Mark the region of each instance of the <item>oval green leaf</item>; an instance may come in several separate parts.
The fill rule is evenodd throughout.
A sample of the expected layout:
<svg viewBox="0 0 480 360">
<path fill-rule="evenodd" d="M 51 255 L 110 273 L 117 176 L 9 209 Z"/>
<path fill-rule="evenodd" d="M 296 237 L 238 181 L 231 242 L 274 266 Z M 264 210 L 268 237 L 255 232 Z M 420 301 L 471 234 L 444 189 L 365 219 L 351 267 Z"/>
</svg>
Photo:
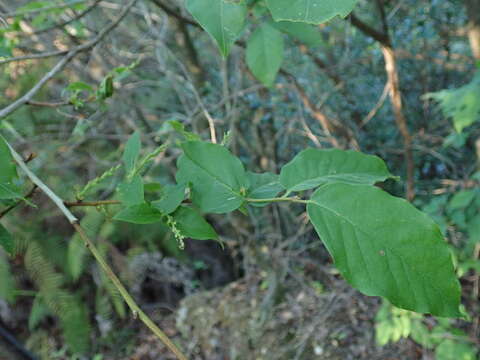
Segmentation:
<svg viewBox="0 0 480 360">
<path fill-rule="evenodd" d="M 175 185 L 166 185 L 162 190 L 162 197 L 158 200 L 152 202 L 151 205 L 165 214 L 169 214 L 176 210 L 180 205 L 183 201 L 185 197 L 185 193 L 186 185 L 184 184 L 179 184 Z"/>
<path fill-rule="evenodd" d="M 280 181 L 283 186 L 290 191 L 301 191 L 314 188 L 324 183 L 337 182 L 356 184 L 374 184 L 393 177 L 388 170 L 386 165 L 383 160 L 378 157 L 354 151 L 347 151 L 336 149 L 329 149 L 325 150 L 317 149 L 306 149 L 300 153 L 289 163 L 282 168 L 280 176 Z"/>
<path fill-rule="evenodd" d="M 120 184 L 118 188 L 118 192 L 119 198 L 123 205 L 128 206 L 140 204 L 144 202 L 144 188 L 143 181 L 140 175 L 135 175 L 130 182 L 125 181 Z"/>
<path fill-rule="evenodd" d="M 122 221 L 137 224 L 150 224 L 155 223 L 161 221 L 164 215 L 159 211 L 147 203 L 130 206 L 122 210 L 115 215 L 114 220 Z"/>
<path fill-rule="evenodd" d="M 0 183 L 6 183 L 11 181 L 17 177 L 16 167 L 10 151 L 7 145 L 4 140 L 0 136 Z"/>
<path fill-rule="evenodd" d="M 319 45 L 323 43 L 319 29 L 319 27 L 314 25 L 303 23 L 297 22 L 283 21 L 273 23 L 276 28 L 286 34 L 290 35 L 304 44 L 310 47 L 314 47 Z"/>
<path fill-rule="evenodd" d="M 183 144 L 184 155 L 180 157 L 177 164 L 178 168 L 176 179 L 178 183 L 191 183 L 191 194 L 192 202 L 200 208 L 202 212 L 221 213 L 229 212 L 235 210 L 241 206 L 244 201 L 244 196 L 242 195 L 248 187 L 248 180 L 243 165 L 238 158 L 233 155 L 224 147 L 220 145 L 203 142 L 191 141 Z"/>
<path fill-rule="evenodd" d="M 267 86 L 272 86 L 283 61 L 284 45 L 283 35 L 276 29 L 268 23 L 265 23 L 256 30 L 248 40 L 246 51 L 246 60 L 249 68 L 257 79 Z"/>
<path fill-rule="evenodd" d="M 22 198 L 18 188 L 14 183 L 14 180 L 18 177 L 17 173 L 15 163 L 8 147 L 4 140 L 0 137 L 0 199 L 4 200 Z"/>
<path fill-rule="evenodd" d="M 122 159 L 126 170 L 127 174 L 130 174 L 135 168 L 136 163 L 141 149 L 141 144 L 140 135 L 137 130 L 129 139 L 126 144 Z"/>
<path fill-rule="evenodd" d="M 472 190 L 462 190 L 454 195 L 448 204 L 448 209 L 451 210 L 456 210 L 466 208 L 473 201 L 477 194 L 476 191 Z"/>
<path fill-rule="evenodd" d="M 288 21 L 301 22 L 313 24 L 321 24 L 337 16 L 345 17 L 353 10 L 358 0 L 267 0 L 267 5 L 273 17 L 277 21 Z"/>
<path fill-rule="evenodd" d="M 317 232 L 332 256 L 338 269 L 350 284 L 367 295 L 384 297 L 397 307 L 418 312 L 447 317 L 459 317 L 460 287 L 455 274 L 450 251 L 437 225 L 426 215 L 415 208 L 405 200 L 391 196 L 380 189 L 372 186 L 335 183 L 326 185 L 316 191 L 307 206 L 308 214 Z"/>
<path fill-rule="evenodd" d="M 178 228 L 183 236 L 194 239 L 199 240 L 217 240 L 218 236 L 216 232 L 212 226 L 195 210 L 189 207 L 181 205 L 172 215 L 175 220 L 177 228 Z"/>
<path fill-rule="evenodd" d="M 223 56 L 227 56 L 232 45 L 240 34 L 243 29 L 247 13 L 247 8 L 244 1 L 237 2 L 224 0 L 186 0 L 186 7 L 193 17 L 202 27 L 206 31 L 211 35 L 216 42 Z"/>
</svg>

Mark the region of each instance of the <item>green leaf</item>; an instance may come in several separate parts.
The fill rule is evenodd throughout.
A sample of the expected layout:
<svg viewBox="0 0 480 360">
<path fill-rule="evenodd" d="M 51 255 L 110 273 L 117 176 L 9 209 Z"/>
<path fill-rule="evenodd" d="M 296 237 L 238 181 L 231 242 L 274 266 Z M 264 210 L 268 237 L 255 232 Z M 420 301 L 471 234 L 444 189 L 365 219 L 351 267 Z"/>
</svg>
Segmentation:
<svg viewBox="0 0 480 360">
<path fill-rule="evenodd" d="M 476 195 L 476 192 L 472 190 L 462 190 L 454 195 L 448 204 L 448 209 L 450 210 L 454 210 L 461 209 L 465 208 L 472 202 Z"/>
<path fill-rule="evenodd" d="M 162 197 L 158 200 L 151 203 L 152 206 L 160 211 L 165 214 L 169 214 L 176 210 L 180 205 L 183 201 L 185 197 L 185 193 L 186 185 L 184 184 L 178 184 L 176 185 L 166 185 L 162 190 Z"/>
<path fill-rule="evenodd" d="M 480 101 L 478 101 L 480 90 L 480 71 L 477 72 L 472 81 L 468 84 L 457 89 L 444 90 L 437 92 L 425 94 L 422 98 L 425 99 L 432 99 L 438 102 L 444 116 L 452 118 L 455 129 L 458 133 L 462 132 L 464 128 L 472 124 L 480 119 Z"/>
<path fill-rule="evenodd" d="M 130 182 L 122 182 L 118 188 L 118 192 L 119 198 L 123 205 L 129 206 L 134 205 L 140 204 L 144 202 L 144 188 L 142 179 L 139 175 L 135 175 Z"/>
<path fill-rule="evenodd" d="M 12 51 L 14 47 L 14 41 L 13 41 L 10 39 L 5 38 L 3 35 L 0 35 L 0 57 L 12 57 L 13 55 Z"/>
<path fill-rule="evenodd" d="M 295 38 L 306 45 L 310 47 L 314 47 L 319 45 L 323 43 L 319 30 L 318 26 L 297 22 L 284 21 L 280 21 L 273 24 L 277 29 Z"/>
<path fill-rule="evenodd" d="M 46 305 L 42 299 L 41 295 L 37 295 L 34 300 L 30 312 L 28 322 L 28 327 L 30 331 L 33 331 L 40 323 L 44 318 L 51 314 L 51 312 Z"/>
<path fill-rule="evenodd" d="M 281 33 L 268 23 L 265 23 L 256 30 L 248 40 L 246 51 L 246 60 L 248 66 L 257 79 L 267 86 L 272 86 L 283 61 L 284 45 L 283 37 Z"/>
<path fill-rule="evenodd" d="M 385 301 L 374 319 L 376 320 L 375 331 L 376 338 L 378 346 L 383 346 L 390 342 L 394 343 L 398 342 L 401 338 L 407 338 L 411 333 L 413 323 L 417 317 L 421 317 L 421 315 L 394 307 Z"/>
<path fill-rule="evenodd" d="M 113 75 L 109 74 L 102 80 L 97 90 L 96 95 L 98 100 L 104 100 L 113 96 L 114 90 L 113 79 Z"/>
<path fill-rule="evenodd" d="M 137 162 L 141 147 L 140 135 L 137 130 L 129 139 L 126 144 L 122 159 L 126 170 L 127 174 L 132 172 L 135 168 L 136 162 Z"/>
<path fill-rule="evenodd" d="M 247 8 L 244 1 L 216 0 L 185 0 L 186 7 L 193 17 L 215 40 L 223 56 L 227 56 L 232 45 L 240 34 L 243 29 L 247 13 Z"/>
<path fill-rule="evenodd" d="M 94 88 L 90 85 L 86 83 L 82 82 L 72 82 L 74 83 L 70 83 L 65 89 L 66 91 L 75 92 L 85 91 L 88 93 L 92 93 L 94 90 Z"/>
<path fill-rule="evenodd" d="M 286 21 L 301 22 L 313 24 L 321 24 L 337 16 L 345 17 L 353 10 L 358 0 L 266 0 L 269 9 L 275 21 Z"/>
<path fill-rule="evenodd" d="M 162 190 L 164 186 L 160 183 L 156 182 L 151 182 L 153 183 L 148 183 L 144 184 L 144 189 L 145 193 L 156 193 L 162 191 Z"/>
<path fill-rule="evenodd" d="M 14 184 L 14 180 L 17 179 L 17 173 L 15 164 L 10 151 L 7 145 L 4 140 L 0 136 L 0 199 L 4 200 L 9 199 L 23 198 L 19 191 L 18 187 Z"/>
<path fill-rule="evenodd" d="M 14 241 L 9 232 L 0 224 L 0 246 L 2 246 L 7 253 L 12 254 L 14 249 Z"/>
<path fill-rule="evenodd" d="M 199 141 L 201 140 L 200 136 L 196 134 L 186 130 L 184 124 L 176 120 L 171 120 L 167 122 L 177 133 L 183 136 L 184 136 L 185 140 L 190 141 Z"/>
<path fill-rule="evenodd" d="M 137 224 L 150 224 L 155 223 L 161 221 L 164 214 L 157 210 L 147 203 L 130 206 L 122 210 L 115 215 L 114 220 L 122 221 Z"/>
<path fill-rule="evenodd" d="M 6 183 L 17 177 L 16 165 L 12 156 L 9 148 L 7 144 L 1 136 L 0 139 L 0 183 Z"/>
<path fill-rule="evenodd" d="M 326 185 L 316 190 L 307 206 L 307 212 L 317 232 L 332 256 L 338 269 L 350 284 L 367 295 L 384 297 L 397 307 L 418 312 L 447 317 L 459 317 L 460 287 L 454 271 L 451 254 L 437 225 L 426 215 L 415 208 L 405 200 L 393 197 L 380 189 L 372 186 L 335 183 Z"/>
<path fill-rule="evenodd" d="M 204 212 L 219 213 L 224 213 L 232 211 L 240 207 L 244 201 L 243 193 L 248 189 L 248 180 L 243 165 L 238 158 L 233 155 L 224 147 L 220 145 L 203 142 L 187 142 L 182 145 L 185 154 L 178 159 L 178 171 L 176 175 L 176 179 L 178 183 L 191 183 L 192 202 L 196 205 Z"/>
<path fill-rule="evenodd" d="M 52 6 L 54 3 L 51 1 L 32 1 L 27 4 L 23 6 L 21 6 L 16 9 L 16 13 L 19 14 L 33 10 L 40 9 L 44 7 Z"/>
<path fill-rule="evenodd" d="M 14 199 L 18 199 L 23 198 L 22 194 L 19 192 L 18 187 L 12 184 L 0 183 L 0 200 Z"/>
<path fill-rule="evenodd" d="M 277 174 L 269 173 L 264 173 L 260 174 L 251 172 L 246 172 L 250 183 L 250 187 L 248 191 L 247 197 L 253 199 L 267 199 L 276 197 L 284 188 L 279 181 L 279 177 Z M 266 206 L 267 203 L 263 204 L 259 203 L 252 203 L 249 205 L 258 206 Z"/>
<path fill-rule="evenodd" d="M 199 141 L 202 139 L 196 134 L 185 130 L 185 125 L 180 122 L 175 120 L 171 120 L 167 122 L 177 133 L 183 136 L 184 136 L 185 140 L 190 141 Z"/>
<path fill-rule="evenodd" d="M 375 156 L 369 155 L 354 151 L 346 151 L 335 149 L 322 150 L 316 149 L 306 149 L 300 153 L 289 163 L 282 168 L 280 176 L 280 181 L 283 186 L 290 191 L 301 191 L 314 188 L 324 183 L 337 182 L 356 184 L 374 184 L 393 177 L 389 172 L 383 160 Z"/>
<path fill-rule="evenodd" d="M 85 257 L 88 253 L 88 249 L 86 248 L 85 244 L 82 239 L 78 236 L 73 236 L 68 244 L 67 257 L 67 266 L 68 272 L 71 277 L 73 281 L 77 281 L 83 273 L 86 261 Z"/>
<path fill-rule="evenodd" d="M 420 321 L 416 321 L 412 323 L 411 335 L 410 333 L 410 335 L 412 339 L 413 340 L 422 346 L 427 349 L 431 349 L 435 347 L 434 342 L 434 337 L 432 337 L 430 332 L 428 328 Z"/>
<path fill-rule="evenodd" d="M 478 359 L 476 355 L 477 349 L 471 345 L 465 342 L 460 341 L 456 341 L 452 339 L 444 339 L 441 343 L 435 350 L 435 360 L 473 360 Z M 467 341 L 469 339 L 464 339 Z"/>
<path fill-rule="evenodd" d="M 476 214 L 473 218 L 469 219 L 467 230 L 469 239 L 469 242 L 474 244 L 478 242 L 479 244 L 480 242 L 480 213 Z M 479 272 L 480 274 L 480 269 Z"/>
<path fill-rule="evenodd" d="M 455 149 L 459 149 L 465 146 L 469 136 L 469 134 L 465 133 L 461 133 L 453 132 L 445 138 L 443 142 L 443 146 L 444 148 L 448 148 L 450 146 L 454 147 Z"/>
<path fill-rule="evenodd" d="M 178 228 L 183 236 L 194 239 L 201 240 L 217 240 L 218 236 L 212 226 L 195 210 L 189 207 L 181 205 L 173 214 L 173 217 L 176 223 L 177 228 Z"/>
</svg>

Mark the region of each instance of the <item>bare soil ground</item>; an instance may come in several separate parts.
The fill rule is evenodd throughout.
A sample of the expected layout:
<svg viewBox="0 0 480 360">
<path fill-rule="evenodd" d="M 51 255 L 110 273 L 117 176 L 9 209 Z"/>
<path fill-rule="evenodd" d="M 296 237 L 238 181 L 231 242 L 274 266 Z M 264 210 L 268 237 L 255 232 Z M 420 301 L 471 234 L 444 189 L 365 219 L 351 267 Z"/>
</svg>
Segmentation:
<svg viewBox="0 0 480 360">
<path fill-rule="evenodd" d="M 341 280 L 337 280 L 334 288 L 324 293 L 307 288 L 294 281 L 287 281 L 282 296 L 271 306 L 264 300 L 269 297 L 268 290 L 262 290 L 259 277 L 239 280 L 221 288 L 192 295 L 182 300 L 178 309 L 175 313 L 162 318 L 160 312 L 155 316 L 157 320 L 174 340 L 187 352 L 190 359 L 201 360 L 306 360 L 310 359 L 339 360 L 398 360 L 431 359 L 430 354 L 422 354 L 422 349 L 410 340 L 403 340 L 394 345 L 378 348 L 375 343 L 374 319 L 379 303 L 379 299 L 364 296 L 352 289 Z M 145 360 L 161 360 L 173 359 L 158 341 L 142 329 L 138 338 L 137 347 L 133 355 L 124 359 Z"/>
</svg>

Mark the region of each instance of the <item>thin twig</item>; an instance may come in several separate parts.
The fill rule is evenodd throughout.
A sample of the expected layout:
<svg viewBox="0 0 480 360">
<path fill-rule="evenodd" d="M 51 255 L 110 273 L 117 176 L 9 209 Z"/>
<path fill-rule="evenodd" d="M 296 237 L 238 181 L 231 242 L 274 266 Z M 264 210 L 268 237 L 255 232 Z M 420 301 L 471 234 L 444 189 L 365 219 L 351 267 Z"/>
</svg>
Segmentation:
<svg viewBox="0 0 480 360">
<path fill-rule="evenodd" d="M 70 50 L 54 50 L 56 51 L 52 51 L 40 53 L 12 57 L 0 60 L 0 65 L 6 64 L 12 62 L 22 61 L 29 60 L 36 60 L 59 56 L 67 54 Z"/>
<path fill-rule="evenodd" d="M 375 106 L 373 107 L 369 113 L 362 121 L 360 125 L 360 128 L 364 127 L 365 125 L 373 119 L 384 104 L 389 94 L 390 88 L 390 84 L 388 81 L 385 85 L 383 92 Z"/>
<path fill-rule="evenodd" d="M 94 207 L 106 205 L 120 205 L 121 203 L 120 201 L 116 200 L 101 200 L 99 201 L 84 201 L 68 202 L 64 202 L 64 205 L 69 208 L 76 207 Z"/>
<path fill-rule="evenodd" d="M 287 78 L 291 79 L 294 87 L 297 91 L 298 95 L 305 107 L 309 110 L 312 115 L 320 124 L 325 134 L 332 146 L 336 148 L 340 148 L 340 145 L 337 139 L 333 136 L 332 131 L 334 127 L 331 119 L 318 109 L 308 96 L 305 89 L 303 87 L 293 75 L 285 71 L 281 71 Z"/>
<path fill-rule="evenodd" d="M 26 15 L 34 15 L 38 13 L 55 9 L 61 9 L 65 8 L 82 3 L 87 2 L 87 0 L 74 0 L 65 4 L 59 5 L 60 4 L 48 6 L 40 8 L 26 10 L 2 14 L 0 12 L 0 16 L 7 18 Z"/>
<path fill-rule="evenodd" d="M 34 35 L 38 35 L 55 29 L 62 28 L 70 24 L 75 21 L 77 21 L 84 17 L 93 10 L 97 7 L 101 0 L 95 0 L 92 4 L 83 11 L 71 18 L 60 23 L 53 25 L 53 26 L 41 29 L 28 33 L 24 34 L 29 36 Z"/>
<path fill-rule="evenodd" d="M 138 0 L 132 0 L 123 10 L 116 20 L 106 27 L 94 38 L 88 42 L 69 51 L 67 55 L 60 60 L 39 82 L 24 95 L 0 111 L 0 119 L 4 118 L 32 99 L 33 96 L 50 80 L 58 73 L 63 70 L 68 63 L 77 55 L 82 52 L 89 50 L 105 38 L 105 36 L 113 30 L 120 23 L 137 1 Z"/>
<path fill-rule="evenodd" d="M 52 103 L 46 102 L 42 102 L 30 100 L 25 103 L 25 105 L 28 105 L 42 107 L 49 107 L 53 108 L 58 107 L 71 105 L 73 104 L 69 101 L 65 101 Z"/>
<path fill-rule="evenodd" d="M 199 28 L 200 28 L 200 25 L 196 22 L 183 16 L 178 12 L 168 7 L 159 0 L 151 0 L 151 2 L 161 9 L 167 14 L 175 18 L 183 23 Z"/>
<path fill-rule="evenodd" d="M 217 139 L 214 119 L 208 111 L 197 90 L 193 81 L 184 65 L 175 55 L 169 48 L 165 46 L 165 48 L 171 55 L 174 61 L 175 61 L 186 78 L 189 84 L 197 102 L 201 109 L 204 115 L 207 120 L 209 127 L 211 142 L 215 144 L 217 143 Z"/>
<path fill-rule="evenodd" d="M 15 161 L 19 166 L 23 170 L 33 183 L 49 197 L 62 212 L 69 222 L 73 224 L 77 222 L 78 220 L 65 206 L 62 199 L 57 196 L 51 189 L 30 170 L 26 164 L 23 159 L 9 143 L 2 137 L 2 138 L 8 146 Z"/>
</svg>

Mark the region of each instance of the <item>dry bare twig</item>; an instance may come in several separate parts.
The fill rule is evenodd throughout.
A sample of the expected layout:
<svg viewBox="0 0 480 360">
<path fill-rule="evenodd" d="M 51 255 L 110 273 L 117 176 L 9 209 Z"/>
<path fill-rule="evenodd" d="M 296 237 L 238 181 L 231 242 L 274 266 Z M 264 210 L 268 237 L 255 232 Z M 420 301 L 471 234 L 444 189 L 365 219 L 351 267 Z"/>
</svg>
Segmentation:
<svg viewBox="0 0 480 360">
<path fill-rule="evenodd" d="M 44 75 L 42 79 L 24 95 L 0 111 L 0 119 L 5 118 L 32 99 L 33 96 L 49 81 L 57 74 L 65 68 L 67 64 L 73 60 L 78 54 L 89 50 L 95 46 L 107 36 L 112 30 L 116 28 L 129 12 L 129 11 L 135 4 L 138 0 L 132 0 L 122 11 L 115 21 L 106 27 L 95 37 L 86 43 L 76 47 L 68 51 L 65 57 L 62 58 L 48 73 Z"/>
</svg>

